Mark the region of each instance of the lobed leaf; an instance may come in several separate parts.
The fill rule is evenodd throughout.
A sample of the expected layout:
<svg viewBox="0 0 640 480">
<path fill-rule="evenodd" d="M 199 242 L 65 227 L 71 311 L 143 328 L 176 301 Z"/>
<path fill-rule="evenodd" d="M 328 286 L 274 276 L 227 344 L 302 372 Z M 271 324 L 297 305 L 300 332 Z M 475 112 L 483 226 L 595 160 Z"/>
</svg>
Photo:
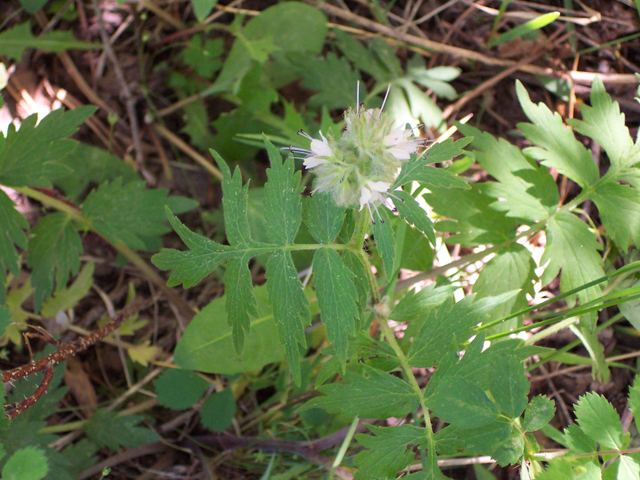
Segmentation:
<svg viewBox="0 0 640 480">
<path fill-rule="evenodd" d="M 142 422 L 143 417 L 139 415 L 134 415 L 120 416 L 115 412 L 108 411 L 104 409 L 100 409 L 82 426 L 90 440 L 100 447 L 106 447 L 112 450 L 118 450 L 123 446 L 137 448 L 143 445 L 160 441 L 161 437 L 156 433 L 148 428 L 137 426 Z"/>
<path fill-rule="evenodd" d="M 6 297 L 5 285 L 6 277 L 6 270 L 8 270 L 15 276 L 19 275 L 20 269 L 18 253 L 16 249 L 16 245 L 23 249 L 27 247 L 27 239 L 23 230 L 28 228 L 29 224 L 22 214 L 17 211 L 14 203 L 4 191 L 0 189 L 0 263 L 2 267 L 0 274 L 0 303 L 4 304 Z"/>
<path fill-rule="evenodd" d="M 251 274 L 245 257 L 241 259 L 229 259 L 226 268 L 224 277 L 227 318 L 228 323 L 233 329 L 233 339 L 236 352 L 241 353 L 244 345 L 244 338 L 250 331 L 250 316 L 254 317 L 258 317 L 257 304 L 252 283 Z"/>
<path fill-rule="evenodd" d="M 582 431 L 590 438 L 594 440 L 607 450 L 620 450 L 623 446 L 623 435 L 622 426 L 618 415 L 612 405 L 601 395 L 593 393 L 587 393 L 579 399 L 575 409 L 576 419 Z"/>
<path fill-rule="evenodd" d="M 522 426 L 524 431 L 533 432 L 542 428 L 552 420 L 555 414 L 555 405 L 553 401 L 542 395 L 538 395 L 529 402 L 525 411 Z"/>
<path fill-rule="evenodd" d="M 565 126 L 560 115 L 556 113 L 552 113 L 547 106 L 541 103 L 536 105 L 532 102 L 524 86 L 518 81 L 516 85 L 517 95 L 523 110 L 532 123 L 522 123 L 518 125 L 528 140 L 539 147 L 527 149 L 527 153 L 533 155 L 545 165 L 550 168 L 556 168 L 558 172 L 570 178 L 583 188 L 595 184 L 599 178 L 599 173 L 591 154 L 575 137 L 571 130 Z"/>
<path fill-rule="evenodd" d="M 85 106 L 64 113 L 62 109 L 51 112 L 38 123 L 38 117 L 35 113 L 23 121 L 20 130 L 16 131 L 14 126 L 10 124 L 6 137 L 0 136 L 0 185 L 15 187 L 29 186 L 50 188 L 52 179 L 62 177 L 69 174 L 71 170 L 62 163 L 62 159 L 70 153 L 76 146 L 77 142 L 65 138 L 76 132 L 79 126 L 97 110 L 92 106 Z"/>
<path fill-rule="evenodd" d="M 398 212 L 398 215 L 408 223 L 414 226 L 428 238 L 432 245 L 436 245 L 435 233 L 430 219 L 425 211 L 411 195 L 401 190 L 395 190 L 394 195 L 393 202 Z"/>
<path fill-rule="evenodd" d="M 412 462 L 415 456 L 411 447 L 413 445 L 424 449 L 427 439 L 425 430 L 411 425 L 403 425 L 394 427 L 380 427 L 368 426 L 373 435 L 358 434 L 355 439 L 367 449 L 357 455 L 354 460 L 359 469 L 353 480 L 375 480 L 395 478 L 398 472 Z"/>
<path fill-rule="evenodd" d="M 600 182 L 589 196 L 597 206 L 603 224 L 607 232 L 620 248 L 626 253 L 630 244 L 640 245 L 640 191 L 628 185 L 621 184 L 611 178 Z"/>
<path fill-rule="evenodd" d="M 379 208 L 376 212 L 379 218 L 373 224 L 373 234 L 377 249 L 383 261 L 384 270 L 388 280 L 390 281 L 395 273 L 394 269 L 395 265 L 396 249 L 394 232 L 385 209 Z"/>
<path fill-rule="evenodd" d="M 346 213 L 346 209 L 336 205 L 331 194 L 323 192 L 317 192 L 308 199 L 305 211 L 305 223 L 312 236 L 319 242 L 325 244 L 332 243 L 336 238 L 340 232 L 344 223 Z"/>
<path fill-rule="evenodd" d="M 362 365 L 364 374 L 349 372 L 344 376 L 344 383 L 338 383 L 320 386 L 318 390 L 325 395 L 311 400 L 304 408 L 319 407 L 331 413 L 337 413 L 350 418 L 356 416 L 363 418 L 385 419 L 389 417 L 402 417 L 417 408 L 419 400 L 414 390 L 404 381 L 390 374 L 366 365 Z"/>
</svg>

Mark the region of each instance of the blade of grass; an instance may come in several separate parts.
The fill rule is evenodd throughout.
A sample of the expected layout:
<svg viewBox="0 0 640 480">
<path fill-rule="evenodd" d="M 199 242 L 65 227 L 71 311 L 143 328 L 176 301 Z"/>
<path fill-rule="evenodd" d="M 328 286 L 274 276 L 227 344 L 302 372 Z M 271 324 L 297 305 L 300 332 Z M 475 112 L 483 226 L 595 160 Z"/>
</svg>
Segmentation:
<svg viewBox="0 0 640 480">
<path fill-rule="evenodd" d="M 488 46 L 493 47 L 540 29 L 548 25 L 556 20 L 560 16 L 560 12 L 552 12 L 540 16 L 514 28 L 502 34 L 490 42 Z"/>
</svg>

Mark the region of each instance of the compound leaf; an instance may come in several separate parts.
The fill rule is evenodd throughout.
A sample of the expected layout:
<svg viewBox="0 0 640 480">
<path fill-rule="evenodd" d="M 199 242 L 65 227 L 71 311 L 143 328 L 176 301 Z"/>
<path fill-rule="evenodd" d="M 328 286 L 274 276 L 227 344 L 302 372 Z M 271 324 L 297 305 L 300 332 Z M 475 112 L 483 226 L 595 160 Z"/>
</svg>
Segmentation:
<svg viewBox="0 0 640 480">
<path fill-rule="evenodd" d="M 619 104 L 612 101 L 611 97 L 607 94 L 600 78 L 596 76 L 591 87 L 591 106 L 585 105 L 580 106 L 583 120 L 571 119 L 566 120 L 576 131 L 595 140 L 606 152 L 611 164 L 611 168 L 617 171 L 621 167 L 629 167 L 640 161 L 640 152 L 633 142 L 625 122 L 625 115 L 620 112 Z"/>
<path fill-rule="evenodd" d="M 591 154 L 575 137 L 571 130 L 565 126 L 560 115 L 552 112 L 547 106 L 541 103 L 536 105 L 532 102 L 524 86 L 518 81 L 516 85 L 517 94 L 522 108 L 529 119 L 533 123 L 521 123 L 517 126 L 522 130 L 529 141 L 538 146 L 527 149 L 528 153 L 540 160 L 546 167 L 555 168 L 562 174 L 573 180 L 583 188 L 596 183 L 599 178 L 599 173 Z"/>
<path fill-rule="evenodd" d="M 335 345 L 336 353 L 344 368 L 346 364 L 348 343 L 348 338 L 356 334 L 355 323 L 359 316 L 359 312 L 357 307 L 358 293 L 353 281 L 354 275 L 349 268 L 345 265 L 340 256 L 335 250 L 327 248 L 321 248 L 316 251 L 313 261 L 313 267 L 314 281 L 323 323 L 326 325 L 328 338 Z"/>
<path fill-rule="evenodd" d="M 278 245 L 289 245 L 293 243 L 302 219 L 302 205 L 301 196 L 302 188 L 300 184 L 301 172 L 294 172 L 294 162 L 292 156 L 283 162 L 280 152 L 266 139 L 265 143 L 269 157 L 271 166 L 267 171 L 268 180 L 264 188 L 266 208 L 265 213 L 267 232 L 270 241 Z"/>
<path fill-rule="evenodd" d="M 411 386 L 404 381 L 390 374 L 363 364 L 365 376 L 348 371 L 344 378 L 344 383 L 331 384 L 318 387 L 319 391 L 326 395 L 314 399 L 307 404 L 308 407 L 320 407 L 332 413 L 339 413 L 348 417 L 354 417 L 384 419 L 391 417 L 402 417 L 417 408 L 419 399 Z"/>
<path fill-rule="evenodd" d="M 575 409 L 576 417 L 578 423 L 582 431 L 589 437 L 601 445 L 604 449 L 611 450 L 620 450 L 623 445 L 623 435 L 622 426 L 618 415 L 613 407 L 603 396 L 593 393 L 587 393 L 579 399 Z"/>
<path fill-rule="evenodd" d="M 321 106 L 331 109 L 345 109 L 354 103 L 354 86 L 361 79 L 358 70 L 353 69 L 346 57 L 338 58 L 334 52 L 329 52 L 325 58 L 317 58 L 305 63 L 303 71 L 304 79 L 302 83 L 304 87 L 317 92 L 308 100 L 310 106 L 315 107 Z"/>
<path fill-rule="evenodd" d="M 108 411 L 104 409 L 100 409 L 82 426 L 90 440 L 100 447 L 106 447 L 112 450 L 118 450 L 123 446 L 137 448 L 145 444 L 161 441 L 161 437 L 153 431 L 145 427 L 138 426 L 144 418 L 140 415 L 134 415 L 120 416 L 115 412 Z"/>
<path fill-rule="evenodd" d="M 18 258 L 18 254 L 15 245 L 17 245 L 23 249 L 27 247 L 27 239 L 23 230 L 29 227 L 27 220 L 16 209 L 14 203 L 4 191 L 0 189 L 0 263 L 3 268 L 0 274 L 0 303 L 4 304 L 6 293 L 5 289 L 6 273 L 7 269 L 15 276 L 19 275 L 20 269 Z"/>
<path fill-rule="evenodd" d="M 628 185 L 624 185 L 610 179 L 598 184 L 595 189 L 590 195 L 597 207 L 603 224 L 607 232 L 616 243 L 626 253 L 631 242 L 640 245 L 640 191 Z"/>
<path fill-rule="evenodd" d="M 368 449 L 358 454 L 354 460 L 359 468 L 353 480 L 384 480 L 395 477 L 398 472 L 412 462 L 415 456 L 411 447 L 413 445 L 423 449 L 427 440 L 425 430 L 408 424 L 394 427 L 378 427 L 368 426 L 373 435 L 357 434 L 356 438 L 358 442 Z"/>
<path fill-rule="evenodd" d="M 16 131 L 14 125 L 10 125 L 5 139 L 0 134 L 0 184 L 14 187 L 29 186 L 50 188 L 52 179 L 70 174 L 69 168 L 60 161 L 75 148 L 77 142 L 65 138 L 76 132 L 79 126 L 95 112 L 96 108 L 92 106 L 85 106 L 64 113 L 62 109 L 51 112 L 38 123 L 38 118 L 37 114 L 32 115 L 23 121 L 20 130 Z"/>
<path fill-rule="evenodd" d="M 305 295 L 291 256 L 289 252 L 274 251 L 267 262 L 266 270 L 267 286 L 269 293 L 269 301 L 273 306 L 274 318 L 277 324 L 280 341 L 285 347 L 287 358 L 296 384 L 300 385 L 301 379 L 298 343 L 306 348 L 306 342 L 304 334 L 304 326 L 310 322 L 309 302 Z"/>
<path fill-rule="evenodd" d="M 82 245 L 79 235 L 71 223 L 71 218 L 63 213 L 56 213 L 44 216 L 32 231 L 32 236 L 28 244 L 28 266 L 33 269 L 31 280 L 32 285 L 35 289 L 35 310 L 39 312 L 43 301 L 53 292 L 54 278 L 58 288 L 64 287 L 67 283 L 71 274 L 77 274 L 80 266 L 80 255 L 82 251 Z"/>
</svg>

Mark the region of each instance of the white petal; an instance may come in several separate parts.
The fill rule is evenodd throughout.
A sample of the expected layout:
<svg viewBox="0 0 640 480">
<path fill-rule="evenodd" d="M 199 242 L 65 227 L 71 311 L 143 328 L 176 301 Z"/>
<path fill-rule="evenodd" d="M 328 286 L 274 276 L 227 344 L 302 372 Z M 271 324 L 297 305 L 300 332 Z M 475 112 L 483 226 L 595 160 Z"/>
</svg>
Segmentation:
<svg viewBox="0 0 640 480">
<path fill-rule="evenodd" d="M 374 181 L 368 181 L 367 184 L 370 189 L 374 191 L 381 192 L 386 192 L 389 190 L 390 184 L 386 182 L 380 181 L 372 182 Z"/>
<path fill-rule="evenodd" d="M 395 146 L 387 149 L 387 152 L 394 156 L 396 159 L 401 160 L 406 160 L 410 159 L 410 153 L 415 153 L 415 150 L 408 152 L 404 149 L 399 146 Z"/>
<path fill-rule="evenodd" d="M 318 140 L 314 139 L 311 142 L 311 149 L 314 155 L 316 156 L 329 157 L 333 155 L 332 149 L 329 146 L 327 140 L 323 138 L 323 141 Z"/>
<path fill-rule="evenodd" d="M 361 205 L 360 210 L 362 210 L 364 206 L 365 205 L 371 201 L 372 195 L 371 191 L 367 188 L 366 187 L 362 187 L 361 189 L 360 204 Z"/>
<path fill-rule="evenodd" d="M 314 157 L 309 157 L 304 160 L 304 165 L 307 169 L 311 169 L 316 167 L 320 165 L 328 163 L 329 162 L 325 159 Z"/>
<path fill-rule="evenodd" d="M 383 138 L 383 144 L 386 146 L 390 146 L 395 145 L 400 142 L 404 140 L 404 131 L 408 131 L 402 126 L 395 129 Z"/>
</svg>

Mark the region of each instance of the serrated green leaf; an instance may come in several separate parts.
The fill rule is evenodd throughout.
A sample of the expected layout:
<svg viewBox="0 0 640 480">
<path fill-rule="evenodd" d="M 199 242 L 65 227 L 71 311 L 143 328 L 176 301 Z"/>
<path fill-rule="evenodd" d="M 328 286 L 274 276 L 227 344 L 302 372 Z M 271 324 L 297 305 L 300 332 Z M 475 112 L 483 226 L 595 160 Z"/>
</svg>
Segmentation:
<svg viewBox="0 0 640 480">
<path fill-rule="evenodd" d="M 580 398 L 575 408 L 576 419 L 582 431 L 589 437 L 594 440 L 608 450 L 618 450 L 622 448 L 623 444 L 623 437 L 622 426 L 618 415 L 613 407 L 603 396 L 593 393 L 588 393 Z"/>
<path fill-rule="evenodd" d="M 154 382 L 154 386 L 157 396 L 157 400 L 160 405 L 176 410 L 184 410 L 190 408 L 202 397 L 209 387 L 209 383 L 204 379 L 193 372 L 187 370 L 171 368 L 164 371 Z"/>
<path fill-rule="evenodd" d="M 311 234 L 317 241 L 324 244 L 328 244 L 333 242 L 342 228 L 345 219 L 346 209 L 336 205 L 331 194 L 322 192 L 316 192 L 307 202 L 307 207 L 305 210 L 305 223 Z"/>
<path fill-rule="evenodd" d="M 183 60 L 185 64 L 191 66 L 201 76 L 208 79 L 212 78 L 214 73 L 222 67 L 222 60 L 220 58 L 225 51 L 224 41 L 220 38 L 210 39 L 205 38 L 201 35 L 193 35 L 189 41 L 188 46 L 183 52 Z M 192 102 L 183 106 L 184 111 L 187 115 L 186 124 L 182 131 L 189 133 L 193 142 L 198 138 L 197 145 L 206 150 L 211 144 L 201 142 L 207 137 L 211 137 L 212 135 L 208 127 L 206 105 L 202 102 Z M 202 0 L 208 3 L 217 2 L 217 0 Z"/>
<path fill-rule="evenodd" d="M 622 455 L 604 470 L 603 475 L 603 479 L 614 478 L 617 480 L 637 480 L 640 476 L 640 463 L 630 456 L 628 455 Z M 609 470 L 613 470 L 610 473 Z"/>
<path fill-rule="evenodd" d="M 462 179 L 444 169 L 429 166 L 430 164 L 450 160 L 464 153 L 463 148 L 471 142 L 473 138 L 465 138 L 455 142 L 451 139 L 435 144 L 423 155 L 412 155 L 410 160 L 403 164 L 401 171 L 396 180 L 391 188 L 393 190 L 407 183 L 414 181 L 425 184 L 428 188 L 435 187 L 443 188 L 470 189 L 469 185 Z"/>
<path fill-rule="evenodd" d="M 223 207 L 225 222 L 225 232 L 229 242 L 232 246 L 241 245 L 246 246 L 252 243 L 250 229 L 247 214 L 248 192 L 249 184 L 242 185 L 242 176 L 239 167 L 236 166 L 232 176 L 228 166 L 219 154 L 213 150 L 209 150 L 223 174 L 222 188 L 223 190 Z"/>
<path fill-rule="evenodd" d="M 321 314 L 322 322 L 326 325 L 328 338 L 335 345 L 336 353 L 344 368 L 346 364 L 348 341 L 349 337 L 356 334 L 355 323 L 359 316 L 357 305 L 357 291 L 353 281 L 354 275 L 343 262 L 340 256 L 335 250 L 327 248 L 320 248 L 315 253 L 313 263 L 314 282 Z"/>
<path fill-rule="evenodd" d="M 486 425 L 472 428 L 462 428 L 452 425 L 448 425 L 435 436 L 436 441 L 436 445 L 438 452 L 444 455 L 452 455 L 458 451 L 462 451 L 468 454 L 475 455 L 487 454 L 503 442 L 508 439 L 513 427 L 508 420 L 503 418 L 498 418 L 497 420 Z"/>
<path fill-rule="evenodd" d="M 617 170 L 621 167 L 629 167 L 635 165 L 640 159 L 640 152 L 633 142 L 625 122 L 625 115 L 620 111 L 618 102 L 613 102 L 606 92 L 600 77 L 596 76 L 591 86 L 591 106 L 585 105 L 580 106 L 583 120 L 567 119 L 567 123 L 573 127 L 576 131 L 595 140 L 606 152 L 612 168 Z"/>
<path fill-rule="evenodd" d="M 38 117 L 35 113 L 23 121 L 18 132 L 11 123 L 5 139 L 0 134 L 0 184 L 7 186 L 19 187 L 23 186 L 42 187 L 51 188 L 51 180 L 70 174 L 69 169 L 60 161 L 74 149 L 77 142 L 65 138 L 76 132 L 79 126 L 95 112 L 96 108 L 91 106 L 85 106 L 66 112 L 61 109 L 51 112 L 37 124 Z"/>
<path fill-rule="evenodd" d="M 77 274 L 80 266 L 80 255 L 83 249 L 79 235 L 71 223 L 71 218 L 63 213 L 56 213 L 44 216 L 32 231 L 32 235 L 28 244 L 28 265 L 32 270 L 32 285 L 35 289 L 34 307 L 36 311 L 40 310 L 42 303 L 53 292 L 54 278 L 58 289 L 66 286 L 70 276 Z"/>
<path fill-rule="evenodd" d="M 528 140 L 539 147 L 527 149 L 527 153 L 532 154 L 546 166 L 550 168 L 556 168 L 558 172 L 570 178 L 583 188 L 595 184 L 599 178 L 599 173 L 591 154 L 575 137 L 571 130 L 565 126 L 560 115 L 556 113 L 552 113 L 547 106 L 541 103 L 536 105 L 531 101 L 527 92 L 523 85 L 518 81 L 516 85 L 517 95 L 523 110 L 532 123 L 521 123 L 517 126 L 523 131 Z"/>
<path fill-rule="evenodd" d="M 358 468 L 353 480 L 384 480 L 395 477 L 398 472 L 412 462 L 415 456 L 411 447 L 413 445 L 423 449 L 427 439 L 425 430 L 411 425 L 403 425 L 392 427 L 378 427 L 368 426 L 373 435 L 357 434 L 356 438 L 359 443 L 368 449 L 358 454 L 354 460 Z"/>
<path fill-rule="evenodd" d="M 17 245 L 23 249 L 27 247 L 27 239 L 23 230 L 30 226 L 24 216 L 17 211 L 14 203 L 3 190 L 0 190 L 0 263 L 3 267 L 0 273 L 0 303 L 4 304 L 6 296 L 5 285 L 7 269 L 15 276 L 19 275 L 20 269 L 18 258 L 18 254 L 15 245 Z"/>
<path fill-rule="evenodd" d="M 519 224 L 516 219 L 507 217 L 504 212 L 499 212 L 492 208 L 494 200 L 483 193 L 478 185 L 473 185 L 469 190 L 429 187 L 430 193 L 422 194 L 425 201 L 432 206 L 435 212 L 456 221 L 442 220 L 433 225 L 436 231 L 452 232 L 460 232 L 456 235 L 453 235 L 446 239 L 447 243 L 459 243 L 466 246 L 471 246 L 491 244 L 500 244 L 513 237 Z"/>
<path fill-rule="evenodd" d="M 304 87 L 317 92 L 308 99 L 308 103 L 312 107 L 324 106 L 329 109 L 345 109 L 355 103 L 355 91 L 354 87 L 361 78 L 358 70 L 353 69 L 346 57 L 338 58 L 335 53 L 330 52 L 323 58 L 309 59 L 305 64 L 303 72 L 304 79 L 302 83 Z"/>
<path fill-rule="evenodd" d="M 538 395 L 530 401 L 526 408 L 522 425 L 523 431 L 532 432 L 539 430 L 549 423 L 555 414 L 555 403 L 551 400 L 544 396 Z"/>
<path fill-rule="evenodd" d="M 20 0 L 20 3 L 25 9 L 28 13 L 33 14 L 42 8 L 49 0 Z"/>
<path fill-rule="evenodd" d="M 64 31 L 58 30 L 36 37 L 32 34 L 29 22 L 25 22 L 11 28 L 0 34 L 0 54 L 16 61 L 20 61 L 24 50 L 28 48 L 33 48 L 47 52 L 62 52 L 67 50 L 76 49 L 86 50 L 103 48 L 101 43 L 92 43 L 76 40 L 71 31 Z"/>
<path fill-rule="evenodd" d="M 293 158 L 289 158 L 283 162 L 280 152 L 266 139 L 265 143 L 269 157 L 271 166 L 267 171 L 268 180 L 264 188 L 266 206 L 265 213 L 267 233 L 271 242 L 280 245 L 289 245 L 293 243 L 302 219 L 302 207 L 301 196 L 302 188 L 300 184 L 301 172 L 295 172 Z"/>
<path fill-rule="evenodd" d="M 314 407 L 321 407 L 331 413 L 339 413 L 349 418 L 354 417 L 384 419 L 390 417 L 402 417 L 417 408 L 419 400 L 414 390 L 404 381 L 390 374 L 363 364 L 363 370 L 365 375 L 348 372 L 344 377 L 344 382 L 317 387 L 319 391 L 326 395 L 314 399 L 307 404 L 307 408 Z"/>
<path fill-rule="evenodd" d="M 53 296 L 46 299 L 42 306 L 41 315 L 46 318 L 54 318 L 60 312 L 76 306 L 87 294 L 93 284 L 93 275 L 95 268 L 95 263 L 89 261 L 83 267 L 78 275 L 71 285 L 65 288 L 58 289 Z"/>
<path fill-rule="evenodd" d="M 604 276 L 603 263 L 602 259 L 598 252 L 602 248 L 586 225 L 571 213 L 559 212 L 556 216 L 550 219 L 547 226 L 547 245 L 540 264 L 549 262 L 542 276 L 542 282 L 544 286 L 556 277 L 562 268 L 560 287 L 563 293 L 579 287 L 591 281 Z M 582 291 L 578 295 L 582 303 L 600 298 L 602 288 L 598 285 Z M 570 306 L 576 299 L 567 299 Z"/>
<path fill-rule="evenodd" d="M 390 318 L 398 322 L 409 322 L 417 320 L 421 317 L 427 315 L 430 310 L 443 304 L 459 287 L 452 285 L 437 286 L 433 283 L 419 291 L 411 290 L 404 295 L 399 301 L 391 313 Z"/>
<path fill-rule="evenodd" d="M 6 328 L 10 325 L 11 321 L 11 315 L 12 317 L 11 311 L 9 308 L 5 307 L 0 307 L 0 338 L 5 332 Z"/>
<path fill-rule="evenodd" d="M 398 212 L 399 216 L 405 220 L 408 223 L 415 226 L 420 231 L 428 238 L 432 245 L 436 244 L 435 233 L 430 220 L 427 214 L 424 210 L 412 196 L 405 192 L 400 190 L 398 190 L 393 193 L 398 198 L 393 198 L 393 202 Z"/>
<path fill-rule="evenodd" d="M 524 366 L 522 362 L 511 355 L 502 355 L 497 357 L 500 368 L 500 373 L 495 375 L 492 380 L 490 386 L 490 392 L 492 397 L 502 413 L 513 419 L 520 417 L 527 405 L 530 384 L 525 374 Z"/>
<path fill-rule="evenodd" d="M 160 441 L 161 437 L 156 433 L 148 428 L 138 426 L 144 418 L 140 415 L 134 415 L 120 416 L 116 413 L 104 409 L 100 409 L 82 426 L 90 440 L 100 447 L 106 447 L 112 450 L 119 450 L 121 446 L 137 448 L 143 445 Z"/>
<path fill-rule="evenodd" d="M 67 468 L 71 475 L 71 478 L 78 478 L 83 471 L 91 467 L 97 463 L 95 455 L 98 449 L 98 447 L 87 439 L 83 439 L 70 445 L 63 450 L 62 454 L 68 466 Z"/>
<path fill-rule="evenodd" d="M 501 466 L 505 467 L 511 464 L 516 464 L 522 456 L 524 452 L 524 438 L 520 432 L 513 432 L 511 436 L 496 448 L 491 454 L 492 458 Z"/>
<path fill-rule="evenodd" d="M 304 326 L 310 323 L 309 303 L 304 294 L 303 288 L 289 252 L 275 251 L 270 257 L 266 266 L 267 287 L 269 291 L 269 300 L 273 307 L 274 318 L 278 326 L 278 332 L 281 343 L 285 346 L 286 354 L 293 377 L 298 386 L 301 382 L 298 344 L 306 348 L 306 342 L 304 334 Z"/>
<path fill-rule="evenodd" d="M 206 428 L 214 432 L 222 432 L 231 426 L 237 407 L 233 392 L 231 388 L 227 388 L 222 391 L 214 393 L 205 399 L 200 412 L 201 422 Z"/>
<path fill-rule="evenodd" d="M 593 373 L 593 377 L 604 384 L 609 381 L 610 375 L 609 367 L 604 355 L 604 346 L 599 340 L 597 334 L 594 330 L 594 325 L 587 316 L 582 316 L 580 323 L 576 326 L 571 324 L 569 328 L 579 339 L 588 352 L 592 362 Z"/>
<path fill-rule="evenodd" d="M 475 326 L 482 322 L 487 310 L 479 308 L 478 303 L 473 303 L 474 297 L 469 295 L 456 304 L 450 299 L 436 311 L 432 311 L 426 319 L 422 327 L 416 336 L 409 351 L 408 360 L 413 367 L 422 368 L 431 368 L 451 349 L 454 342 L 460 344 L 466 342 L 471 335 Z"/>
<path fill-rule="evenodd" d="M 478 149 L 473 152 L 476 160 L 486 171 L 500 183 L 490 182 L 483 184 L 482 192 L 499 200 L 491 205 L 496 210 L 506 212 L 508 216 L 534 221 L 544 220 L 556 211 L 559 200 L 558 191 L 554 180 L 545 168 L 538 167 L 528 161 L 519 148 L 503 139 L 498 139 L 487 133 L 467 125 L 457 124 L 458 129 L 467 136 L 473 137 L 472 145 Z"/>
<path fill-rule="evenodd" d="M 42 451 L 36 448 L 28 447 L 17 451 L 9 458 L 2 470 L 2 478 L 5 480 L 40 480 L 44 478 L 49 470 L 47 459 Z"/>
<path fill-rule="evenodd" d="M 226 314 L 226 295 L 211 302 L 192 319 L 175 349 L 175 363 L 182 368 L 209 373 L 232 375 L 245 372 L 260 370 L 269 363 L 281 362 L 285 357 L 285 351 L 278 337 L 277 326 L 267 300 L 267 288 L 263 286 L 255 288 L 258 315 L 250 320 L 251 331 L 244 339 L 244 349 L 242 354 L 238 354 L 233 342 L 233 332 L 227 321 Z"/>
<path fill-rule="evenodd" d="M 162 270 L 172 270 L 171 275 L 167 283 L 169 287 L 181 284 L 186 288 L 193 286 L 214 271 L 216 267 L 226 260 L 256 255 L 265 251 L 259 249 L 259 244 L 246 248 L 234 249 L 228 246 L 222 245 L 201 235 L 194 233 L 178 220 L 167 207 L 166 214 L 172 227 L 189 249 L 188 251 L 180 251 L 172 249 L 163 249 L 157 254 L 152 257 L 152 263 Z"/>
<path fill-rule="evenodd" d="M 491 401 L 480 387 L 465 379 L 456 377 L 445 377 L 440 382 L 434 393 L 427 401 L 427 405 L 441 420 L 461 428 L 472 428 L 487 425 L 497 419 L 499 414 L 498 408 Z"/>
<path fill-rule="evenodd" d="M 602 223 L 605 227 L 607 232 L 620 248 L 626 253 L 630 244 L 640 245 L 640 192 L 634 188 L 611 180 L 600 182 L 589 196 L 595 203 L 598 209 Z"/>
<path fill-rule="evenodd" d="M 147 189 L 143 181 L 136 181 L 123 185 L 122 178 L 110 182 L 106 182 L 90 193 L 82 206 L 82 213 L 91 223 L 98 233 L 114 244 L 120 241 L 135 249 L 144 250 L 150 250 L 145 240 L 149 237 L 157 237 L 169 231 L 165 223 L 165 207 L 167 191 L 163 189 Z"/>
<path fill-rule="evenodd" d="M 233 329 L 233 339 L 236 352 L 241 353 L 244 345 L 244 336 L 250 332 L 250 316 L 258 317 L 257 304 L 253 289 L 251 274 L 246 259 L 230 259 L 227 264 L 224 277 L 227 318 L 229 324 Z"/>
<path fill-rule="evenodd" d="M 596 442 L 591 438 L 577 425 L 571 425 L 564 429 L 563 438 L 564 444 L 572 451 L 579 453 L 591 453 L 597 450 Z"/>
<path fill-rule="evenodd" d="M 389 217 L 384 208 L 379 208 L 376 212 L 379 218 L 375 219 L 373 225 L 373 234 L 377 249 L 383 261 L 385 274 L 390 281 L 394 273 L 394 266 L 396 250 L 394 232 Z"/>
<path fill-rule="evenodd" d="M 342 260 L 346 266 L 352 273 L 354 277 L 354 283 L 357 293 L 357 298 L 358 316 L 361 320 L 363 314 L 367 307 L 367 302 L 370 296 L 370 286 L 367 280 L 367 275 L 366 268 L 359 257 L 354 252 L 347 250 L 342 253 Z M 358 325 L 356 331 L 360 330 L 360 325 Z"/>
</svg>

